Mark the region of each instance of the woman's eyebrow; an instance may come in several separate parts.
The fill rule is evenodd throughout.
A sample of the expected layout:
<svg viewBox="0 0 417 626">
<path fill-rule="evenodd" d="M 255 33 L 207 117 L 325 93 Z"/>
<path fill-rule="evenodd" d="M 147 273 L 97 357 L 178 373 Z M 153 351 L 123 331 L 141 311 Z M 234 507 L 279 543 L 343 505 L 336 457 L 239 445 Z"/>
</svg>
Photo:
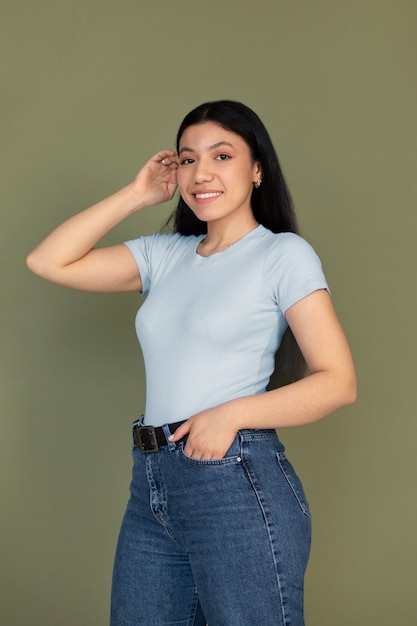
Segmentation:
<svg viewBox="0 0 417 626">
<path fill-rule="evenodd" d="M 233 148 L 232 144 L 226 141 L 220 141 L 208 147 L 208 150 L 213 150 L 224 145 Z M 195 150 L 189 147 L 185 146 L 180 149 L 178 154 L 180 155 L 184 151 L 193 153 Z"/>
</svg>

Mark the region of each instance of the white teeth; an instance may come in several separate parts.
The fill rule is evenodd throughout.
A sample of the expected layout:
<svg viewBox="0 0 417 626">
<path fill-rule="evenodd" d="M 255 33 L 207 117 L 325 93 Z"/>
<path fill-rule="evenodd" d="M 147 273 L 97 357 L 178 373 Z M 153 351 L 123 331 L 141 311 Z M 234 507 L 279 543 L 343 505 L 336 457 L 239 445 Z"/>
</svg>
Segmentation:
<svg viewBox="0 0 417 626">
<path fill-rule="evenodd" d="M 209 193 L 195 194 L 197 199 L 203 199 L 220 196 L 222 192 L 216 192 L 214 193 Z"/>
</svg>

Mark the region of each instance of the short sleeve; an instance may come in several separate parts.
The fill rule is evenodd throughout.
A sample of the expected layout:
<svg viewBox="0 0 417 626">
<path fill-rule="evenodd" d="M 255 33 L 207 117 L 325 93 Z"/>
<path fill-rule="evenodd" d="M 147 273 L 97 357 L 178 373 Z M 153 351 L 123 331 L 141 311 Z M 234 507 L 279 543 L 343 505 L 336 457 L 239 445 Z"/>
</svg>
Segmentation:
<svg viewBox="0 0 417 626">
<path fill-rule="evenodd" d="M 291 306 L 311 293 L 319 289 L 325 289 L 330 292 L 322 267 L 321 261 L 312 247 L 306 240 L 293 233 L 282 233 L 277 235 L 274 242 L 270 247 L 266 262 L 265 278 L 281 311 L 285 313 Z"/>
<path fill-rule="evenodd" d="M 155 285 L 166 273 L 169 269 L 175 267 L 179 257 L 188 250 L 187 244 L 191 238 L 182 236 L 175 233 L 155 233 L 152 235 L 142 237 L 124 242 L 132 254 L 137 264 L 141 278 L 143 288 L 141 293 L 144 295 L 148 293 L 153 285 Z"/>
<path fill-rule="evenodd" d="M 142 294 L 147 294 L 150 288 L 152 277 L 152 253 L 155 235 L 142 237 L 124 242 L 126 246 L 132 254 L 138 267 L 142 284 Z"/>
</svg>

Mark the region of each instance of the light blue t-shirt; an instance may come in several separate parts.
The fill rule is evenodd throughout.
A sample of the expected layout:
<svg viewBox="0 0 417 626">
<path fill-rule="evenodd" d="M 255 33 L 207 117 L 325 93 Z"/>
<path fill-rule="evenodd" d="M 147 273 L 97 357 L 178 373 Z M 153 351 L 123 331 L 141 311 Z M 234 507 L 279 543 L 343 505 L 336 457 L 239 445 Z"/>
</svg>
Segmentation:
<svg viewBox="0 0 417 626">
<path fill-rule="evenodd" d="M 224 251 L 203 258 L 195 250 L 204 236 L 184 236 L 177 234 L 156 234 L 125 242 L 137 262 L 142 281 L 144 294 L 148 294 L 136 317 L 136 331 L 143 351 L 146 373 L 146 390 L 145 423 L 156 425 L 183 420 L 203 410 L 237 398 L 264 392 L 274 368 L 274 356 L 287 325 L 284 312 L 295 303 L 317 289 L 328 288 L 319 259 L 310 245 L 299 236 L 292 233 L 275 234 L 260 225 Z"/>
</svg>

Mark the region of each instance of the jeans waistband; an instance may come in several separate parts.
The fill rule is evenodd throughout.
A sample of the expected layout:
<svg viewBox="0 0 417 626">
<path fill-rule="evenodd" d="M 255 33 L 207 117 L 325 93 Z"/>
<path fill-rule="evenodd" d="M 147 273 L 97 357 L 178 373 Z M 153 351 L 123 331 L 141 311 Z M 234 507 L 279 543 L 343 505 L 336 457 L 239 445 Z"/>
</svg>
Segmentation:
<svg viewBox="0 0 417 626">
<path fill-rule="evenodd" d="M 244 429 L 239 431 L 238 430 L 238 434 L 242 440 L 246 440 L 246 441 L 250 440 L 263 439 L 274 439 L 279 438 L 275 429 Z"/>
<path fill-rule="evenodd" d="M 144 417 L 143 415 L 132 424 L 133 438 L 136 446 L 144 452 L 157 452 L 161 446 L 170 445 L 166 435 L 173 434 L 178 427 L 187 420 L 173 423 L 167 423 L 161 426 L 155 427 L 151 425 L 143 425 Z M 236 434 L 243 441 L 278 438 L 277 433 L 275 429 L 242 429 Z"/>
</svg>

